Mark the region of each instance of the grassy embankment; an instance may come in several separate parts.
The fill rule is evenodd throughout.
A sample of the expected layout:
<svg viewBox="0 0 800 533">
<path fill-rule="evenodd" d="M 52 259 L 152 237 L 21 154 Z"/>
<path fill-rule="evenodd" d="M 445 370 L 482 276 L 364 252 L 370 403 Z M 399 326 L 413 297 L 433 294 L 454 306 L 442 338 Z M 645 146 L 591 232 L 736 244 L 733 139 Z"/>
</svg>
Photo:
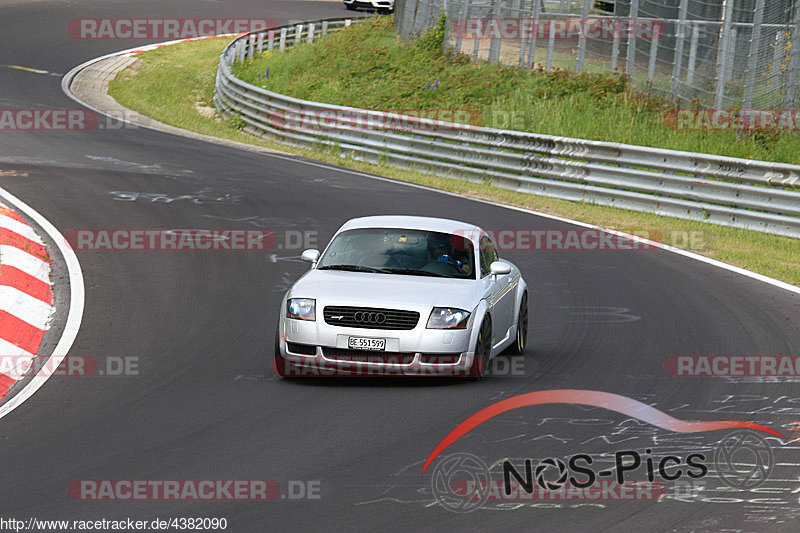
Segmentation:
<svg viewBox="0 0 800 533">
<path fill-rule="evenodd" d="M 237 68 L 237 75 L 254 84 L 295 97 L 357 107 L 389 110 L 406 109 L 470 109 L 488 125 L 552 134 L 795 163 L 800 163 L 800 137 L 792 133 L 758 133 L 738 139 L 734 132 L 675 131 L 666 126 L 663 116 L 672 105 L 631 88 L 623 77 L 615 75 L 530 72 L 486 64 L 477 65 L 441 52 L 440 37 L 433 32 L 413 45 L 404 44 L 393 35 L 391 16 L 355 25 L 311 45 L 302 44 L 283 53 L 265 54 Z M 184 43 L 146 52 L 132 69 L 120 73 L 111 83 L 110 93 L 122 104 L 162 122 L 201 133 L 278 149 L 385 176 L 628 231 L 657 229 L 669 245 L 674 231 L 676 245 L 795 284 L 800 286 L 800 241 L 767 234 L 582 203 L 570 202 L 505 190 L 487 183 L 475 184 L 341 158 L 334 151 L 297 149 L 245 133 L 240 120 L 223 120 L 214 113 L 212 98 L 218 56 L 229 38 Z M 685 234 L 695 232 L 695 246 L 685 242 Z M 436 90 L 424 90 L 435 79 L 440 83 Z M 268 66 L 270 78 L 263 78 Z"/>
</svg>

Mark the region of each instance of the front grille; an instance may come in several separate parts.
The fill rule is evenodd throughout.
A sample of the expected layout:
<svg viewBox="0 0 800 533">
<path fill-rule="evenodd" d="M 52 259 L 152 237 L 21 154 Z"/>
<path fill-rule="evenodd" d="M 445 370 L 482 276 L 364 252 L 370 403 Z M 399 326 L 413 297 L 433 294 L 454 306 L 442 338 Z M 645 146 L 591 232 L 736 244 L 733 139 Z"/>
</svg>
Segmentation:
<svg viewBox="0 0 800 533">
<path fill-rule="evenodd" d="M 316 346 L 312 345 L 308 345 L 289 342 L 287 342 L 287 351 L 292 353 L 311 356 L 316 355 Z"/>
<path fill-rule="evenodd" d="M 419 321 L 420 314 L 414 311 L 338 306 L 326 306 L 323 311 L 324 319 L 327 324 L 337 326 L 371 329 L 396 330 L 413 330 Z"/>
<path fill-rule="evenodd" d="M 339 361 L 352 362 L 374 363 L 395 364 L 408 364 L 412 363 L 415 355 L 414 353 L 388 352 L 367 350 L 358 350 L 335 348 L 323 347 L 323 353 L 327 358 Z"/>
</svg>

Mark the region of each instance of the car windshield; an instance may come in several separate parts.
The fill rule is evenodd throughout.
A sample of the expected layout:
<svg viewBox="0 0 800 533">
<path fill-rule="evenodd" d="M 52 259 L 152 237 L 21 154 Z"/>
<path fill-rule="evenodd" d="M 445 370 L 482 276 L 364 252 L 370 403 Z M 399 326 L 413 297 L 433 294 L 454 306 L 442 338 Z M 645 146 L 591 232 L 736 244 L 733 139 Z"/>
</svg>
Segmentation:
<svg viewBox="0 0 800 533">
<path fill-rule="evenodd" d="M 318 263 L 317 269 L 337 270 L 469 279 L 476 279 L 474 247 L 469 239 L 459 235 L 437 232 L 406 229 L 374 228 L 347 230 L 336 236 Z"/>
</svg>

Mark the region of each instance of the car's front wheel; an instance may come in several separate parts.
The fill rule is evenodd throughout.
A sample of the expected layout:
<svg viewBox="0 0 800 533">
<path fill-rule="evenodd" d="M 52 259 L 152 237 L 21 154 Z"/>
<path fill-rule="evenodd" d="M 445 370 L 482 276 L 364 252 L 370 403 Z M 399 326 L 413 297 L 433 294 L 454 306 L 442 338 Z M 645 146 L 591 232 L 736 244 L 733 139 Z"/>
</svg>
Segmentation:
<svg viewBox="0 0 800 533">
<path fill-rule="evenodd" d="M 475 353 L 469 375 L 471 378 L 480 379 L 485 376 L 488 367 L 491 350 L 492 336 L 492 326 L 490 317 L 486 316 L 481 325 L 476 343 Z"/>
<path fill-rule="evenodd" d="M 528 302 L 527 291 L 522 294 L 518 316 L 517 332 L 515 342 L 508 348 L 508 353 L 514 355 L 523 355 L 527 346 L 528 322 Z"/>
<path fill-rule="evenodd" d="M 351 11 L 356 9 L 356 5 L 354 1 L 353 3 L 349 4 L 346 3 L 344 4 L 347 10 L 351 10 Z"/>
</svg>

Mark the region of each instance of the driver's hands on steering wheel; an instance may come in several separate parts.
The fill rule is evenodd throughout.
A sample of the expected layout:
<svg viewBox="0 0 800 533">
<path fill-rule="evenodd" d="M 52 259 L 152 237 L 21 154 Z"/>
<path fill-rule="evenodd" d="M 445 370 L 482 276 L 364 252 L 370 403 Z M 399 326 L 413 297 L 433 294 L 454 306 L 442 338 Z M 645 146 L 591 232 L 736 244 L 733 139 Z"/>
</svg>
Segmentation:
<svg viewBox="0 0 800 533">
<path fill-rule="evenodd" d="M 447 254 L 440 256 L 436 262 L 448 264 L 453 266 L 461 272 L 465 274 L 469 272 L 469 265 L 453 258 Z"/>
</svg>

